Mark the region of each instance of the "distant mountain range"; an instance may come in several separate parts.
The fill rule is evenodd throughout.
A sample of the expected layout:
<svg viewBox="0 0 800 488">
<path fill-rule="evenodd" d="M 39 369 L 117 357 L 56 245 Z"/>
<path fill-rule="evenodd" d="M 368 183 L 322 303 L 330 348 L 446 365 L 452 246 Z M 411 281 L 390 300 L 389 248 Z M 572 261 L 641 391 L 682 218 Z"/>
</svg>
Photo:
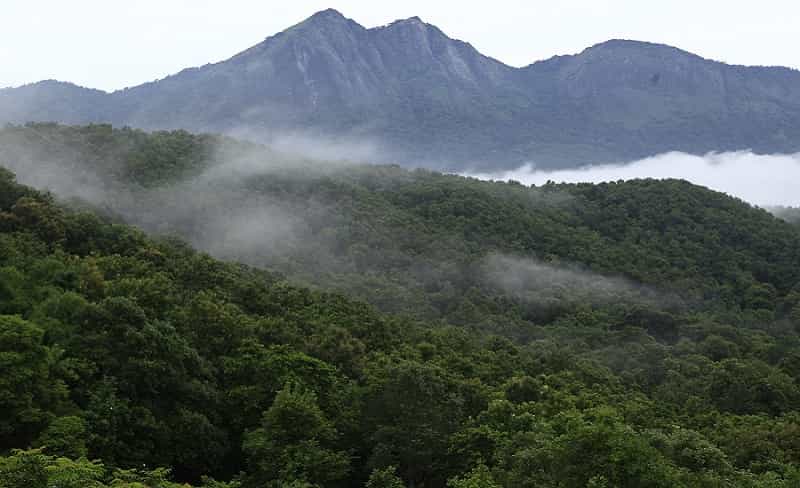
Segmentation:
<svg viewBox="0 0 800 488">
<path fill-rule="evenodd" d="M 334 10 L 325 10 L 225 61 L 182 71 L 165 79 L 110 93 L 50 80 L 0 91 L 0 122 L 54 121 L 73 124 L 104 122 L 150 129 L 182 128 L 187 130 L 231 133 L 265 142 L 282 135 L 300 135 L 306 145 L 317 138 L 343 143 L 364 143 L 378 148 L 373 159 L 444 169 L 508 169 L 530 162 L 545 168 L 564 168 L 588 164 L 626 161 L 674 150 L 695 153 L 749 149 L 762 153 L 800 152 L 800 72 L 788 68 L 734 66 L 708 60 L 670 46 L 614 39 L 570 56 L 559 56 L 516 69 L 479 53 L 472 45 L 450 38 L 439 29 L 415 17 L 369 30 Z"/>
</svg>

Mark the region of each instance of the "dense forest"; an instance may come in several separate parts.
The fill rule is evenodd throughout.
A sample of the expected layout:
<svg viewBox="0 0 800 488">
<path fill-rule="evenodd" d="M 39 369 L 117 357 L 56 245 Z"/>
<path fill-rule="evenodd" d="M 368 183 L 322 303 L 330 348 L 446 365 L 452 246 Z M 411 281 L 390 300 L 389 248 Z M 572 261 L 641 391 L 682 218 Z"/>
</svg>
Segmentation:
<svg viewBox="0 0 800 488">
<path fill-rule="evenodd" d="M 800 230 L 762 209 L 682 181 L 636 181 L 605 184 L 524 186 L 387 166 L 373 167 L 299 160 L 225 138 L 176 132 L 152 133 L 98 126 L 31 125 L 0 130 L 0 164 L 12 168 L 23 182 L 52 189 L 55 196 L 18 184 L 9 170 L 0 177 L 0 488 L 112 486 L 303 487 L 792 487 L 800 481 Z"/>
</svg>

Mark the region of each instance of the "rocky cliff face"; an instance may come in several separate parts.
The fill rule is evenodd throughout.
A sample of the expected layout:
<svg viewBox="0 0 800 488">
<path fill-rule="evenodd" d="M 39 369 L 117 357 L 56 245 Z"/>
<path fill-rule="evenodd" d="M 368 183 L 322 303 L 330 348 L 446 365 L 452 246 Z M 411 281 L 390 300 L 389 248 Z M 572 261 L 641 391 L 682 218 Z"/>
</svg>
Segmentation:
<svg viewBox="0 0 800 488">
<path fill-rule="evenodd" d="M 668 46 L 623 40 L 607 41 L 573 56 L 559 56 L 518 70 L 482 55 L 468 44 L 448 37 L 441 30 L 414 17 L 385 26 L 368 29 L 332 10 L 323 11 L 224 62 L 188 69 L 164 79 L 109 94 L 56 82 L 44 82 L 15 89 L 0 90 L 0 121 L 110 122 L 152 129 L 169 128 L 229 132 L 267 141 L 274 135 L 287 132 L 373 142 L 381 146 L 380 159 L 434 167 L 498 169 L 533 162 L 549 168 L 628 160 L 671 150 L 694 152 L 752 149 L 762 152 L 792 152 L 800 150 L 800 72 L 783 68 L 738 67 L 708 60 Z"/>
</svg>

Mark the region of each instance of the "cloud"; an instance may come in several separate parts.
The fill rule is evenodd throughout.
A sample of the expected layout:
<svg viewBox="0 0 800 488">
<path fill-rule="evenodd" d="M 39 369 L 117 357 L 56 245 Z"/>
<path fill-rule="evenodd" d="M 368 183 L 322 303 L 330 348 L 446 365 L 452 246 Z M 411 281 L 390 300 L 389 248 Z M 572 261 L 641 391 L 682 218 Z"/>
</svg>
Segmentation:
<svg viewBox="0 0 800 488">
<path fill-rule="evenodd" d="M 523 301 L 543 305 L 551 305 L 559 303 L 576 302 L 598 304 L 622 301 L 626 302 L 652 300 L 657 296 L 654 291 L 625 278 L 602 275 L 591 271 L 577 264 L 563 263 L 549 263 L 526 257 L 512 256 L 496 253 L 487 256 L 483 263 L 483 276 L 486 282 L 507 294 Z"/>
<path fill-rule="evenodd" d="M 570 183 L 587 182 L 603 182 L 644 178 L 666 179 L 671 178 L 684 179 L 696 184 L 729 194 L 759 206 L 800 206 L 800 153 L 791 155 L 759 155 L 744 151 L 727 153 L 715 153 L 699 156 L 676 152 L 667 153 L 625 164 L 589 166 L 583 168 L 547 171 L 537 169 L 532 165 L 527 165 L 515 170 L 496 173 L 469 174 L 465 175 L 488 180 L 515 180 L 525 184 L 541 185 L 549 181 Z"/>
</svg>

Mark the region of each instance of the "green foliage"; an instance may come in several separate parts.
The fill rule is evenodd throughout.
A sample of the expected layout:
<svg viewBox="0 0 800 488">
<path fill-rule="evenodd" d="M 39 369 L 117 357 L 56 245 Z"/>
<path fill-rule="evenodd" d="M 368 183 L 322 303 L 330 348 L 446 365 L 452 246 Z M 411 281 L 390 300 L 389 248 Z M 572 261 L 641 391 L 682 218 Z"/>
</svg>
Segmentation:
<svg viewBox="0 0 800 488">
<path fill-rule="evenodd" d="M 170 471 L 162 468 L 153 470 L 129 469 L 110 469 L 99 462 L 87 460 L 83 458 L 75 460 L 63 457 L 57 457 L 44 454 L 41 450 L 15 450 L 8 456 L 0 458 L 0 488 L 185 488 L 189 485 L 176 483 L 170 480 Z M 205 477 L 202 486 L 208 488 L 236 488 L 240 486 L 237 482 L 223 483 Z"/>
<path fill-rule="evenodd" d="M 568 487 L 603 486 L 603 482 L 609 486 L 632 487 L 659 487 L 680 486 L 677 470 L 652 444 L 646 435 L 625 424 L 624 420 L 615 412 L 605 406 L 584 411 L 567 410 L 550 419 L 538 419 L 531 417 L 532 424 L 527 429 L 508 432 L 509 440 L 502 451 L 501 464 L 509 467 L 503 484 L 511 486 L 562 486 Z"/>
<path fill-rule="evenodd" d="M 493 478 L 490 471 L 485 465 L 481 464 L 465 475 L 463 477 L 450 479 L 447 484 L 448 488 L 500 488 L 500 486 Z"/>
<path fill-rule="evenodd" d="M 57 374 L 56 365 L 57 358 L 55 352 L 43 344 L 44 332 L 34 325 L 16 316 L 8 316 L 0 315 L 0 368 L 4 372 L 0 378 L 0 443 L 0 449 L 6 449 L 30 443 L 37 431 L 46 426 L 51 414 L 64 399 L 67 392 Z"/>
<path fill-rule="evenodd" d="M 365 488 L 405 488 L 406 485 L 403 482 L 397 475 L 395 467 L 391 466 L 384 469 L 376 469 L 371 473 L 370 477 L 365 486 Z"/>
<path fill-rule="evenodd" d="M 250 468 L 247 486 L 272 486 L 279 487 L 294 482 L 304 482 L 312 486 L 330 486 L 331 482 L 343 479 L 349 471 L 349 460 L 346 454 L 326 447 L 335 444 L 338 434 L 317 404 L 316 395 L 296 385 L 287 384 L 276 396 L 272 406 L 264 414 L 260 428 L 246 434 L 243 447 Z"/>
<path fill-rule="evenodd" d="M 39 451 L 14 451 L 11 457 L 0 458 L 0 487 L 5 488 L 46 488 L 49 480 L 49 476 L 47 472 L 46 459 Z"/>
<path fill-rule="evenodd" d="M 365 415 L 371 426 L 374 448 L 370 463 L 375 466 L 397 465 L 402 477 L 410 482 L 421 483 L 435 478 L 448 466 L 447 451 L 447 439 L 458 429 L 458 422 L 471 412 L 466 411 L 469 407 L 463 385 L 441 368 L 408 361 L 398 361 L 387 358 L 386 362 L 379 362 L 379 369 L 372 372 L 370 391 L 366 395 Z"/>
<path fill-rule="evenodd" d="M 104 488 L 108 485 L 101 482 L 105 477 L 105 467 L 101 464 L 83 459 L 75 461 L 66 458 L 54 457 L 43 454 L 41 450 L 33 450 L 25 451 L 15 450 L 10 457 L 0 458 L 0 488 L 48 488 L 52 487 L 65 488 Z"/>
<path fill-rule="evenodd" d="M 43 450 L 49 454 L 56 456 L 68 458 L 85 458 L 88 453 L 86 443 L 87 431 L 85 421 L 83 418 L 75 416 L 67 416 L 53 419 L 48 426 L 42 433 L 36 443 L 42 446 Z"/>
<path fill-rule="evenodd" d="M 390 167 L 337 168 L 311 172 L 303 165 L 209 187 L 227 213 L 247 204 L 282 205 L 304 221 L 295 248 L 279 252 L 264 243 L 225 256 L 283 272 L 284 276 L 199 254 L 175 238 L 155 239 L 106 217 L 61 207 L 52 197 L 14 183 L 8 171 L 0 176 L 0 487 L 73 486 L 178 487 L 349 486 L 691 487 L 796 487 L 800 462 L 800 313 L 800 236 L 797 229 L 739 201 L 678 181 L 524 187 Z M 207 151 L 218 146 L 210 138 L 182 133 L 149 134 L 106 127 L 37 126 L 8 129 L 14 136 L 55 141 L 52 153 L 86 155 L 86 167 L 106 166 L 102 177 L 138 198 L 125 216 L 135 220 L 141 210 L 179 205 L 187 196 L 179 184 L 215 164 Z M 202 245 L 199 210 L 157 225 Z M 242 154 L 251 150 L 226 140 L 226 151 Z"/>
</svg>

